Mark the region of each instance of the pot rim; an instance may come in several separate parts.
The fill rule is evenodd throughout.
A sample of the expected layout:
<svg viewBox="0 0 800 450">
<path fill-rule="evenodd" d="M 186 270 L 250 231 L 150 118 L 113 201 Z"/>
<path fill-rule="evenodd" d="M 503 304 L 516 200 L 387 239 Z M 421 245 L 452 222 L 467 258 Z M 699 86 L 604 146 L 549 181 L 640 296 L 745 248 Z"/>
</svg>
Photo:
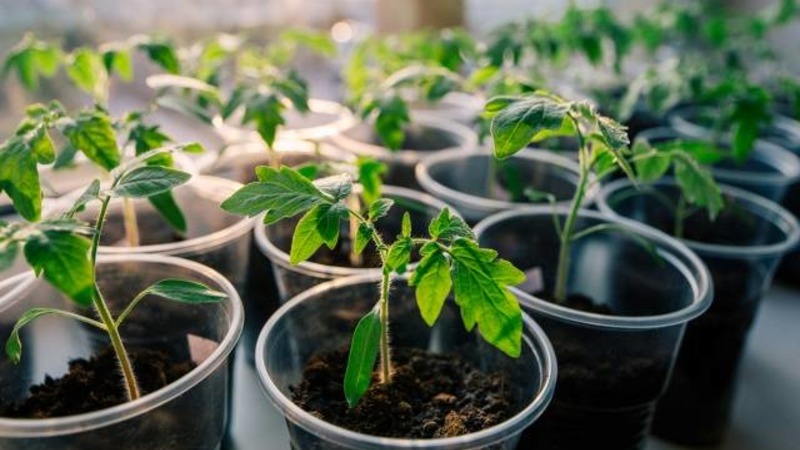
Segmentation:
<svg viewBox="0 0 800 450">
<path fill-rule="evenodd" d="M 468 153 L 460 149 L 452 149 L 436 152 L 427 157 L 422 159 L 415 169 L 416 180 L 427 191 L 452 203 L 462 203 L 475 208 L 497 211 L 509 209 L 526 208 L 535 204 L 507 201 L 487 198 L 462 192 L 447 186 L 434 179 L 430 172 L 434 166 L 441 164 L 447 164 L 454 160 L 458 160 L 471 157 L 493 157 L 485 147 Z M 538 149 L 525 149 L 508 158 L 540 162 L 566 169 L 576 175 L 579 175 L 579 165 L 576 161 L 549 151 Z M 596 176 L 592 173 L 590 177 L 590 187 L 587 191 L 584 205 L 591 205 L 599 190 L 596 181 Z M 571 199 L 566 199 L 555 203 L 560 206 L 566 206 L 571 203 Z"/>
<path fill-rule="evenodd" d="M 720 184 L 723 193 L 728 194 L 745 203 L 751 212 L 772 223 L 785 234 L 786 239 L 774 244 L 748 245 L 735 245 L 713 244 L 685 239 L 678 239 L 688 247 L 700 255 L 733 259 L 754 259 L 766 257 L 777 257 L 795 247 L 800 241 L 800 225 L 793 215 L 775 202 L 753 193 L 731 186 Z M 622 217 L 607 202 L 607 198 L 615 192 L 634 185 L 628 180 L 621 179 L 604 185 L 597 200 L 598 208 L 605 214 L 615 217 Z M 676 186 L 675 179 L 671 177 L 665 177 L 655 182 L 647 184 L 647 186 L 669 185 Z M 779 219 L 782 223 L 778 223 L 770 217 Z"/>
<path fill-rule="evenodd" d="M 254 229 L 255 240 L 258 248 L 270 261 L 288 270 L 306 275 L 319 277 L 321 275 L 331 278 L 339 278 L 367 273 L 381 274 L 381 268 L 357 268 L 328 265 L 307 261 L 302 262 L 296 265 L 291 265 L 289 254 L 277 247 L 266 235 L 266 227 L 263 223 L 263 214 L 257 216 L 258 222 Z M 400 197 L 424 204 L 436 208 L 440 211 L 445 208 L 449 209 L 452 214 L 461 217 L 455 208 L 432 196 L 415 190 L 396 186 L 385 185 L 382 189 L 383 196 L 394 197 Z M 354 185 L 354 192 L 360 192 L 362 188 L 358 185 Z M 409 268 L 415 267 L 417 263 L 413 262 L 409 264 Z"/>
<path fill-rule="evenodd" d="M 242 303 L 236 290 L 226 278 L 211 268 L 195 262 L 171 256 L 148 254 L 136 254 L 132 255 L 99 255 L 98 264 L 134 261 L 181 266 L 212 280 L 227 294 L 230 307 L 230 317 L 227 333 L 214 351 L 200 364 L 187 374 L 176 381 L 158 390 L 131 401 L 112 407 L 87 413 L 47 419 L 13 419 L 0 417 L 0 436 L 16 438 L 49 437 L 84 432 L 108 426 L 143 415 L 183 394 L 200 383 L 221 366 L 231 354 L 237 343 L 243 327 L 244 316 Z M 26 282 L 28 277 L 36 279 L 32 271 L 13 276 L 11 280 Z"/>
<path fill-rule="evenodd" d="M 774 143 L 759 138 L 755 143 L 749 157 L 771 168 L 771 172 L 740 170 L 709 166 L 715 178 L 725 183 L 744 183 L 754 185 L 787 185 L 800 179 L 800 160 L 793 152 Z M 676 113 L 670 116 L 670 122 L 675 128 L 665 127 L 654 128 L 642 131 L 636 139 L 680 138 L 684 137 L 702 139 L 707 138 L 710 132 L 700 126 L 690 123 Z M 684 127 L 697 129 L 688 133 L 680 130 Z"/>
<path fill-rule="evenodd" d="M 288 129 L 284 127 L 278 130 L 275 143 L 277 146 L 281 141 L 304 140 L 314 141 L 326 139 L 353 125 L 357 120 L 349 108 L 339 102 L 318 98 L 312 98 L 307 101 L 310 113 L 318 113 L 336 116 L 334 120 L 320 125 L 298 128 Z M 214 124 L 214 129 L 224 142 L 232 144 L 245 144 L 249 142 L 261 142 L 261 137 L 257 132 L 245 127 L 226 124 L 221 119 L 217 118 Z"/>
<path fill-rule="evenodd" d="M 477 448 L 506 440 L 509 435 L 521 432 L 543 413 L 553 396 L 557 377 L 556 355 L 550 342 L 543 330 L 529 317 L 523 312 L 524 328 L 528 331 L 523 336 L 523 341 L 540 362 L 542 373 L 542 383 L 536 395 L 528 405 L 512 417 L 497 425 L 480 431 L 457 437 L 429 439 L 403 439 L 374 436 L 356 432 L 331 424 L 316 417 L 297 406 L 285 396 L 270 378 L 263 355 L 272 330 L 280 320 L 294 308 L 308 299 L 334 289 L 365 283 L 377 283 L 380 279 L 380 274 L 363 274 L 361 275 L 338 279 L 318 285 L 294 297 L 280 307 L 271 317 L 261 331 L 256 346 L 256 367 L 262 387 L 270 400 L 282 413 L 285 417 L 312 434 L 349 448 L 368 449 L 399 448 Z M 405 279 L 408 277 L 395 277 Z"/>
<path fill-rule="evenodd" d="M 255 162 L 269 158 L 269 154 L 262 143 L 250 141 L 230 145 L 222 155 L 207 153 L 197 160 L 197 166 L 200 174 L 214 176 L 214 170 L 228 168 L 236 165 L 236 163 L 242 160 L 246 162 Z M 314 143 L 309 141 L 299 140 L 276 142 L 273 151 L 282 154 L 303 154 L 314 155 L 318 152 L 324 159 L 347 161 L 354 159 L 337 148 L 325 142 Z"/>
<path fill-rule="evenodd" d="M 382 145 L 360 141 L 347 136 L 346 132 L 358 126 L 367 125 L 363 122 L 358 121 L 330 138 L 331 142 L 342 150 L 360 155 L 370 156 L 383 161 L 395 161 L 410 165 L 415 164 L 428 155 L 452 149 L 458 149 L 462 151 L 470 151 L 475 149 L 478 144 L 477 133 L 467 126 L 454 121 L 438 117 L 436 113 L 420 112 L 412 112 L 411 117 L 411 122 L 427 128 L 437 129 L 453 136 L 459 142 L 452 146 L 438 150 L 422 150 L 400 149 L 393 151 Z"/>
<path fill-rule="evenodd" d="M 210 251 L 220 247 L 248 233 L 253 228 L 256 219 L 243 216 L 231 225 L 208 234 L 177 242 L 148 245 L 142 245 L 135 247 L 121 247 L 102 245 L 98 248 L 98 254 L 115 255 L 156 254 L 175 256 L 181 256 Z M 215 195 L 230 195 L 243 185 L 234 181 L 218 177 L 206 175 L 194 175 L 185 186 L 194 189 L 211 193 Z M 68 202 L 81 194 L 82 189 L 64 196 L 63 200 Z"/>
<path fill-rule="evenodd" d="M 680 324 L 698 317 L 710 306 L 713 296 L 713 286 L 708 269 L 698 256 L 683 243 L 653 228 L 632 220 L 606 215 L 596 211 L 581 209 L 578 213 L 578 217 L 611 222 L 626 228 L 667 250 L 661 256 L 675 266 L 685 277 L 693 292 L 692 303 L 669 313 L 645 316 L 624 316 L 606 315 L 581 311 L 556 304 L 539 298 L 516 288 L 511 288 L 522 301 L 523 305 L 540 314 L 559 320 L 606 329 L 640 330 L 661 328 Z M 552 216 L 554 212 L 563 215 L 568 214 L 568 208 L 561 207 L 535 206 L 524 210 L 506 211 L 492 215 L 477 224 L 474 230 L 479 239 L 492 226 L 505 220 L 534 216 Z"/>
</svg>

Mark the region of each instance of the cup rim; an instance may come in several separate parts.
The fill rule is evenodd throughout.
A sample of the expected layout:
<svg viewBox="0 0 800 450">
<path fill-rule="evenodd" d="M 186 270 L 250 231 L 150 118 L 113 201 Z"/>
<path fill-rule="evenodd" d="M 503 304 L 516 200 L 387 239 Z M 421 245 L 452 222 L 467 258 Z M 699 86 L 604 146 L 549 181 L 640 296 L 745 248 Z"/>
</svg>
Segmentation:
<svg viewBox="0 0 800 450">
<path fill-rule="evenodd" d="M 277 247 L 266 235 L 266 227 L 263 223 L 263 214 L 257 216 L 258 221 L 253 230 L 256 244 L 260 252 L 275 264 L 289 270 L 311 276 L 324 276 L 328 278 L 337 278 L 369 273 L 381 273 L 381 268 L 355 268 L 322 264 L 309 261 L 304 261 L 296 265 L 290 264 L 290 255 Z M 447 207 L 453 215 L 460 216 L 456 209 L 442 201 L 430 195 L 414 190 L 397 186 L 386 185 L 381 189 L 384 195 L 406 198 L 441 210 Z M 354 192 L 358 192 L 362 189 L 360 185 L 354 185 Z M 417 263 L 412 261 L 408 268 L 414 268 Z"/>
<path fill-rule="evenodd" d="M 136 254 L 132 255 L 99 255 L 97 264 L 104 264 L 133 261 L 180 266 L 202 275 L 214 281 L 229 296 L 227 301 L 230 305 L 230 318 L 226 334 L 215 350 L 200 364 L 187 374 L 163 388 L 143 396 L 136 400 L 100 410 L 75 415 L 44 419 L 15 419 L 0 417 L 0 435 L 5 437 L 22 438 L 57 436 L 84 432 L 108 426 L 143 415 L 183 394 L 200 383 L 221 366 L 234 349 L 242 331 L 244 319 L 243 307 L 237 291 L 226 278 L 214 270 L 196 262 L 177 257 L 151 254 Z M 25 281 L 26 277 L 34 277 L 33 272 L 26 272 L 11 278 Z"/>
<path fill-rule="evenodd" d="M 436 152 L 422 159 L 415 169 L 416 178 L 422 188 L 434 195 L 452 203 L 461 203 L 471 207 L 494 211 L 518 208 L 526 208 L 534 204 L 493 199 L 465 193 L 449 187 L 436 180 L 430 173 L 433 167 L 440 164 L 446 164 L 454 160 L 459 160 L 470 157 L 483 157 L 492 158 L 491 153 L 484 147 L 474 151 L 466 152 L 461 149 L 452 149 Z M 540 162 L 562 168 L 579 175 L 579 164 L 571 159 L 546 150 L 538 149 L 525 149 L 508 158 Z M 590 174 L 590 187 L 587 191 L 584 204 L 588 205 L 592 204 L 599 190 L 596 182 L 596 175 Z M 566 199 L 555 203 L 560 206 L 568 206 L 572 199 Z"/>
<path fill-rule="evenodd" d="M 721 257 L 731 259 L 753 259 L 767 257 L 777 257 L 788 251 L 800 242 L 800 225 L 793 215 L 775 202 L 753 193 L 731 186 L 720 184 L 723 193 L 730 195 L 746 204 L 751 212 L 772 223 L 785 234 L 785 240 L 772 244 L 748 245 L 734 245 L 712 244 L 686 239 L 678 239 L 687 245 L 690 249 L 703 256 Z M 601 212 L 610 216 L 622 218 L 606 201 L 613 193 L 634 185 L 628 180 L 620 179 L 607 184 L 602 188 L 597 200 L 597 205 Z M 677 186 L 674 177 L 665 177 L 646 186 L 655 186 L 664 185 Z M 778 217 L 782 223 L 776 223 L 767 216 Z"/>
<path fill-rule="evenodd" d="M 269 157 L 269 153 L 265 149 L 265 144 L 258 141 L 249 141 L 230 145 L 222 155 L 208 153 L 201 156 L 197 162 L 198 172 L 203 175 L 214 176 L 213 170 L 227 168 L 235 165 L 241 158 L 249 162 L 255 162 Z M 315 155 L 318 145 L 319 155 L 326 159 L 346 161 L 353 159 L 350 155 L 344 154 L 330 144 L 325 142 L 313 143 L 309 141 L 297 140 L 287 140 L 275 143 L 273 150 L 279 154 L 302 154 Z"/>
<path fill-rule="evenodd" d="M 102 245 L 98 248 L 98 254 L 104 254 L 108 255 L 115 254 L 123 255 L 148 254 L 158 254 L 176 256 L 180 256 L 209 251 L 224 245 L 248 233 L 255 224 L 255 219 L 243 216 L 232 224 L 226 227 L 208 234 L 181 241 L 148 245 L 142 245 L 135 247 L 121 247 Z M 203 190 L 209 190 L 218 193 L 223 192 L 232 194 L 243 185 L 224 178 L 206 175 L 194 175 L 185 187 Z M 73 192 L 59 199 L 59 201 L 69 201 L 76 198 L 82 193 L 83 189 Z M 205 186 L 210 184 L 214 186 Z"/>
<path fill-rule="evenodd" d="M 749 157 L 754 159 L 772 168 L 772 172 L 756 172 L 732 169 L 725 169 L 711 166 L 714 176 L 721 181 L 766 185 L 786 185 L 800 178 L 800 159 L 791 151 L 775 143 L 759 138 L 755 142 Z M 662 127 L 642 131 L 636 138 L 653 135 L 661 137 L 669 133 L 678 137 L 686 137 L 702 139 L 708 139 L 712 135 L 712 131 L 687 119 L 686 115 L 694 111 L 708 109 L 694 106 L 687 106 L 677 109 L 668 115 L 668 121 L 671 127 Z"/>
<path fill-rule="evenodd" d="M 532 352 L 539 357 L 542 374 L 542 382 L 537 394 L 528 405 L 512 417 L 497 425 L 480 431 L 457 437 L 429 439 L 405 439 L 374 436 L 349 430 L 329 423 L 312 415 L 296 405 L 284 395 L 271 379 L 263 357 L 271 332 L 282 318 L 299 305 L 310 298 L 338 288 L 367 283 L 376 283 L 381 279 L 379 274 L 363 274 L 356 276 L 336 279 L 316 286 L 294 297 L 280 307 L 270 318 L 260 332 L 256 346 L 256 367 L 262 387 L 270 400 L 282 413 L 286 418 L 307 431 L 319 437 L 350 448 L 364 449 L 401 448 L 460 448 L 467 444 L 472 448 L 490 445 L 504 440 L 511 434 L 520 432 L 538 418 L 545 410 L 553 396 L 557 377 L 556 355 L 550 342 L 543 330 L 529 317 L 523 312 L 524 329 L 528 332 L 523 335 L 523 341 Z M 394 279 L 408 279 L 401 276 Z"/>
<path fill-rule="evenodd" d="M 477 133 L 467 126 L 452 120 L 440 118 L 436 113 L 416 112 L 411 112 L 411 122 L 427 128 L 438 129 L 455 137 L 458 143 L 446 148 L 428 151 L 407 149 L 399 149 L 394 151 L 380 144 L 374 144 L 354 139 L 348 136 L 346 132 L 358 126 L 368 126 L 365 122 L 357 121 L 340 132 L 330 137 L 330 141 L 339 148 L 351 153 L 373 157 L 383 161 L 395 161 L 410 165 L 415 164 L 428 155 L 452 149 L 458 149 L 462 151 L 473 150 L 477 147 L 478 143 Z"/>
<path fill-rule="evenodd" d="M 643 330 L 660 328 L 677 325 L 698 317 L 710 306 L 713 296 L 713 286 L 710 273 L 699 257 L 684 244 L 660 231 L 635 221 L 618 217 L 606 215 L 596 211 L 581 209 L 578 213 L 578 217 L 611 222 L 631 230 L 638 235 L 657 244 L 668 251 L 661 256 L 672 263 L 684 276 L 693 292 L 693 298 L 691 303 L 683 307 L 667 313 L 653 315 L 639 316 L 605 315 L 573 309 L 547 301 L 516 288 L 510 288 L 523 301 L 523 305 L 540 314 L 556 319 L 603 329 Z M 488 217 L 477 224 L 474 230 L 479 239 L 492 226 L 505 220 L 535 216 L 551 216 L 555 213 L 562 215 L 568 214 L 568 208 L 559 207 L 554 209 L 548 206 L 536 206 L 522 210 L 501 212 Z"/>
</svg>

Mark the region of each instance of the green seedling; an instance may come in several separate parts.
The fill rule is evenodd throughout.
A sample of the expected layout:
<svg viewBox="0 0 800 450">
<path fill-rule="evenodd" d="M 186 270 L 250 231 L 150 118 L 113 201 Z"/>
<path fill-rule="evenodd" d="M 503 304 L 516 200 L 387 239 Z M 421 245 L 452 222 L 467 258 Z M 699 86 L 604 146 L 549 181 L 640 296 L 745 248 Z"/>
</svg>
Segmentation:
<svg viewBox="0 0 800 450">
<path fill-rule="evenodd" d="M 629 139 L 624 127 L 611 119 L 600 115 L 590 103 L 583 101 L 568 101 L 543 90 L 524 97 L 496 97 L 488 100 L 484 113 L 491 118 L 491 134 L 493 139 L 495 156 L 501 159 L 509 157 L 524 148 L 530 143 L 555 136 L 572 136 L 578 139 L 579 180 L 564 223 L 556 218 L 555 223 L 560 245 L 555 283 L 552 293 L 556 302 L 564 302 L 567 297 L 567 275 L 569 271 L 571 244 L 592 233 L 609 231 L 626 232 L 623 228 L 610 224 L 601 224 L 579 231 L 575 230 L 577 217 L 592 179 L 592 172 L 600 180 L 617 170 L 622 170 L 627 177 L 638 179 L 633 167 L 639 170 L 639 179 L 650 181 L 658 178 L 672 167 L 687 201 L 707 208 L 712 217 L 719 211 L 722 202 L 719 191 L 708 171 L 697 163 L 693 156 L 680 148 L 659 151 L 651 148 L 642 143 L 632 151 L 629 147 Z"/>
<path fill-rule="evenodd" d="M 162 159 L 177 151 L 196 150 L 197 144 L 180 145 L 149 150 L 121 164 L 110 118 L 99 110 L 79 113 L 76 117 L 68 117 L 57 107 L 48 108 L 40 105 L 28 109 L 28 117 L 11 138 L 0 145 L 0 189 L 9 195 L 17 212 L 26 221 L 0 224 L 0 270 L 9 267 L 21 251 L 37 276 L 41 276 L 80 307 L 93 309 L 96 317 L 64 310 L 47 308 L 34 308 L 27 311 L 18 319 L 5 346 L 6 355 L 16 364 L 22 357 L 21 329 L 39 317 L 53 315 L 74 319 L 107 333 L 121 369 L 128 398 L 135 401 L 141 394 L 119 329 L 137 305 L 150 295 L 173 301 L 196 304 L 222 301 L 226 296 L 197 282 L 175 279 L 163 279 L 140 292 L 115 319 L 96 282 L 97 253 L 110 202 L 116 198 L 150 198 L 157 197 L 186 182 L 191 175 L 168 167 L 150 164 L 155 159 Z M 42 189 L 37 167 L 55 162 L 54 145 L 48 133 L 51 126 L 63 132 L 67 141 L 79 148 L 89 157 L 110 168 L 111 184 L 105 189 L 99 180 L 94 180 L 69 210 L 57 217 L 42 219 L 41 206 Z M 93 226 L 76 219 L 76 214 L 92 201 L 100 201 L 100 208 Z M 91 147 L 83 146 L 84 140 L 93 142 Z"/>
<path fill-rule="evenodd" d="M 221 204 L 224 209 L 232 213 L 251 216 L 263 213 L 267 224 L 302 214 L 294 233 L 290 253 L 291 260 L 294 264 L 307 260 L 323 245 L 333 249 L 339 238 L 341 221 L 353 219 L 359 224 L 353 245 L 358 253 L 362 252 L 370 242 L 374 244 L 382 265 L 382 276 L 377 304 L 359 322 L 354 332 L 344 382 L 344 395 L 351 407 L 357 404 L 371 384 L 376 361 L 380 355 L 379 378 L 382 383 L 390 383 L 392 376 L 392 368 L 389 329 L 390 292 L 394 273 L 410 272 L 409 282 L 416 287 L 416 301 L 423 319 L 430 327 L 435 323 L 450 292 L 454 291 L 466 330 L 473 330 L 476 326 L 484 339 L 512 357 L 519 356 L 521 351 L 522 317 L 519 304 L 507 287 L 521 283 L 525 276 L 510 263 L 498 258 L 495 251 L 479 247 L 471 230 L 462 220 L 445 209 L 432 221 L 423 237 L 414 237 L 409 214 L 404 215 L 401 234 L 389 242 L 376 231 L 376 222 L 386 215 L 394 202 L 380 196 L 361 209 L 354 209 L 346 202 L 352 190 L 350 176 L 342 175 L 311 181 L 292 169 L 285 167 L 278 169 L 262 166 L 257 169 L 258 181 L 245 186 Z M 414 249 L 423 257 L 413 269 L 409 267 Z"/>
</svg>

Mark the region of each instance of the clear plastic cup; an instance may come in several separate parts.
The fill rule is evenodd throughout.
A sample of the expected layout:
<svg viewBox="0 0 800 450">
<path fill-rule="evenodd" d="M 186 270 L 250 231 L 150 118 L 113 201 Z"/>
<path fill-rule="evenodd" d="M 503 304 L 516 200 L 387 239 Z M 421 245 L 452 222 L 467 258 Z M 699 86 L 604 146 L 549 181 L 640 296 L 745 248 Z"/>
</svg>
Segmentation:
<svg viewBox="0 0 800 450">
<path fill-rule="evenodd" d="M 739 363 L 762 297 L 769 288 L 774 271 L 783 254 L 797 244 L 800 237 L 800 228 L 794 217 L 775 203 L 746 191 L 730 187 L 723 187 L 723 194 L 727 205 L 714 223 L 710 222 L 703 210 L 690 217 L 685 224 L 686 236 L 682 241 L 698 255 L 708 267 L 715 285 L 714 300 L 708 312 L 688 326 L 669 388 L 659 403 L 653 429 L 657 435 L 671 441 L 696 445 L 714 444 L 721 440 L 727 427 L 735 394 Z M 608 214 L 630 218 L 670 232 L 674 221 L 672 210 L 663 203 L 677 201 L 681 192 L 673 180 L 666 179 L 655 184 L 636 188 L 630 182 L 619 180 L 604 187 L 598 199 L 599 208 Z"/>
<path fill-rule="evenodd" d="M 530 188 L 553 195 L 559 207 L 569 205 L 579 179 L 579 164 L 572 159 L 540 149 L 526 149 L 503 161 L 496 161 L 488 151 L 466 153 L 461 150 L 449 150 L 435 153 L 423 159 L 416 169 L 417 181 L 428 193 L 454 206 L 468 222 L 475 223 L 496 212 L 532 206 L 533 203 L 512 200 L 507 186 L 518 176 L 519 189 Z M 598 186 L 593 185 L 587 192 L 585 205 L 591 205 Z M 539 203 L 549 203 L 546 198 Z"/>
<path fill-rule="evenodd" d="M 523 434 L 519 448 L 577 449 L 594 448 L 622 450 L 644 448 L 656 402 L 667 384 L 686 324 L 709 307 L 712 289 L 709 274 L 700 260 L 683 244 L 658 231 L 632 221 L 607 217 L 595 211 L 579 211 L 576 230 L 583 230 L 596 225 L 611 224 L 626 231 L 594 233 L 573 242 L 567 293 L 581 294 L 610 309 L 609 313 L 587 312 L 544 300 L 538 292 L 552 290 L 560 247 L 551 207 L 542 206 L 523 211 L 507 211 L 491 216 L 478 224 L 475 230 L 482 246 L 496 249 L 501 257 L 507 259 L 526 272 L 527 280 L 518 290 L 523 307 L 544 330 L 552 342 L 559 364 L 559 377 L 553 402 L 544 416 Z M 562 224 L 568 211 L 561 208 L 556 211 Z M 642 239 L 648 241 L 658 258 L 640 243 Z"/>
<path fill-rule="evenodd" d="M 714 178 L 717 182 L 737 187 L 761 195 L 774 201 L 780 202 L 791 185 L 800 179 L 800 159 L 790 151 L 774 144 L 763 140 L 758 140 L 747 161 L 740 166 L 731 160 L 725 160 L 711 167 Z M 681 128 L 659 128 L 647 130 L 639 134 L 638 138 L 647 140 L 652 143 L 668 141 L 685 138 L 709 138 L 709 135 L 693 131 L 688 127 Z M 723 148 L 729 144 L 722 143 Z M 683 128 L 689 128 L 686 132 Z"/>
<path fill-rule="evenodd" d="M 187 260 L 157 255 L 106 255 L 99 258 L 98 279 L 112 310 L 117 312 L 141 290 L 159 280 L 172 277 L 198 281 L 227 294 L 228 299 L 218 304 L 191 305 L 154 299 L 143 301 L 120 330 L 130 352 L 142 347 L 165 352 L 175 358 L 190 359 L 197 365 L 189 373 L 165 387 L 131 402 L 93 412 L 47 419 L 21 419 L 0 417 L 0 448 L 34 450 L 55 449 L 216 449 L 220 448 L 227 421 L 231 357 L 243 325 L 242 306 L 235 289 L 223 276 L 207 267 Z M 42 383 L 46 375 L 57 377 L 66 372 L 68 360 L 89 357 L 108 342 L 96 339 L 97 332 L 69 319 L 49 316 L 37 319 L 22 330 L 24 352 L 20 366 L 14 366 L 4 358 L 0 365 L 0 397 L 7 401 L 18 401 L 26 397 L 30 386 Z M 0 297 L 0 326 L 8 330 L 24 310 L 33 307 L 77 308 L 44 281 L 27 272 L 0 283 L 0 294 L 10 286 L 16 287 L 16 294 Z"/>
<path fill-rule="evenodd" d="M 377 262 L 373 260 L 372 268 L 354 268 L 346 261 L 331 260 L 333 253 L 323 246 L 311 260 L 295 265 L 290 264 L 289 254 L 293 234 L 299 218 L 295 217 L 267 226 L 259 223 L 255 228 L 255 239 L 259 249 L 272 263 L 280 295 L 281 301 L 287 300 L 318 284 L 337 278 L 363 274 L 379 274 L 381 270 Z M 394 200 L 395 204 L 385 217 L 376 222 L 377 229 L 385 239 L 393 239 L 400 234 L 403 214 L 408 210 L 412 223 L 412 230 L 427 230 L 428 224 L 448 205 L 426 194 L 412 190 L 393 186 L 383 186 L 384 197 Z M 351 242 L 348 224 L 343 221 L 336 253 L 348 254 Z M 375 250 L 370 244 L 363 253 L 365 265 L 369 266 Z M 361 192 L 361 187 L 357 185 L 353 191 Z M 327 262 L 316 262 L 324 258 Z"/>
<path fill-rule="evenodd" d="M 484 99 L 477 95 L 454 91 L 449 93 L 439 100 L 433 103 L 425 102 L 415 102 L 410 106 L 413 112 L 436 116 L 462 124 L 470 127 L 474 127 L 478 116 L 482 113 L 485 101 Z"/>
<path fill-rule="evenodd" d="M 391 323 L 394 348 L 404 347 L 419 348 L 438 353 L 453 352 L 487 372 L 504 372 L 513 385 L 516 414 L 499 425 L 474 433 L 452 438 L 422 440 L 379 437 L 350 431 L 326 422 L 301 409 L 292 402 L 290 387 L 300 382 L 306 363 L 313 354 L 347 347 L 357 320 L 373 307 L 378 295 L 380 275 L 369 274 L 325 283 L 303 293 L 282 306 L 264 327 L 257 344 L 256 357 L 259 377 L 269 399 L 286 418 L 292 449 L 448 449 L 514 449 L 520 432 L 538 418 L 548 405 L 555 384 L 556 368 L 551 346 L 541 329 L 526 316 L 525 320 L 523 353 L 519 359 L 509 358 L 474 334 L 464 330 L 459 311 L 452 299 L 446 303 L 441 316 L 433 328 L 429 328 L 421 318 L 414 300 L 414 291 L 403 278 L 397 278 L 391 293 L 392 311 Z"/>
<path fill-rule="evenodd" d="M 416 113 L 411 116 L 411 123 L 406 130 L 406 140 L 400 150 L 393 151 L 385 147 L 370 123 L 360 122 L 331 137 L 331 142 L 343 150 L 358 155 L 369 156 L 384 162 L 390 167 L 385 177 L 385 183 L 408 188 L 418 188 L 414 173 L 415 168 L 422 158 L 431 153 L 453 149 L 472 151 L 476 149 L 478 140 L 477 135 L 472 129 L 459 123 L 437 117 L 435 114 Z"/>
<path fill-rule="evenodd" d="M 319 99 L 309 99 L 308 103 L 310 111 L 304 114 L 293 108 L 288 109 L 284 118 L 286 123 L 279 129 L 276 138 L 276 144 L 280 145 L 283 141 L 316 141 L 325 139 L 353 125 L 355 119 L 351 111 L 343 105 L 334 101 Z M 214 128 L 227 144 L 236 144 L 258 142 L 265 151 L 262 139 L 257 132 L 250 129 L 219 123 Z"/>
</svg>

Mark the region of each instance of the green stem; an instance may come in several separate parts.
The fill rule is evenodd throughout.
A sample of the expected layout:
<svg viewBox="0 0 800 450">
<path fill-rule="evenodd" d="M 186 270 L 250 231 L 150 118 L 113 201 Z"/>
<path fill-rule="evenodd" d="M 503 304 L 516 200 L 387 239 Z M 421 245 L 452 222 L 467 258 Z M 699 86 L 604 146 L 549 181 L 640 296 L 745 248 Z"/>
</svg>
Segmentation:
<svg viewBox="0 0 800 450">
<path fill-rule="evenodd" d="M 119 361 L 125 384 L 128 399 L 132 401 L 137 399 L 141 396 L 137 381 L 130 360 L 123 343 L 117 326 L 101 293 L 95 279 L 93 302 L 94 307 L 102 323 L 105 327 L 116 356 Z M 103 201 L 97 219 L 95 226 L 95 233 L 92 240 L 91 255 L 92 266 L 96 269 L 97 265 L 97 256 L 100 238 L 108 210 L 111 197 L 107 196 Z M 112 184 L 112 189 L 116 186 L 118 179 Z"/>
<path fill-rule="evenodd" d="M 381 383 L 388 383 L 391 378 L 392 370 L 391 355 L 389 337 L 389 307 L 388 298 L 391 281 L 390 273 L 384 270 L 380 286 L 380 315 L 381 325 L 380 348 L 380 379 Z"/>
</svg>

